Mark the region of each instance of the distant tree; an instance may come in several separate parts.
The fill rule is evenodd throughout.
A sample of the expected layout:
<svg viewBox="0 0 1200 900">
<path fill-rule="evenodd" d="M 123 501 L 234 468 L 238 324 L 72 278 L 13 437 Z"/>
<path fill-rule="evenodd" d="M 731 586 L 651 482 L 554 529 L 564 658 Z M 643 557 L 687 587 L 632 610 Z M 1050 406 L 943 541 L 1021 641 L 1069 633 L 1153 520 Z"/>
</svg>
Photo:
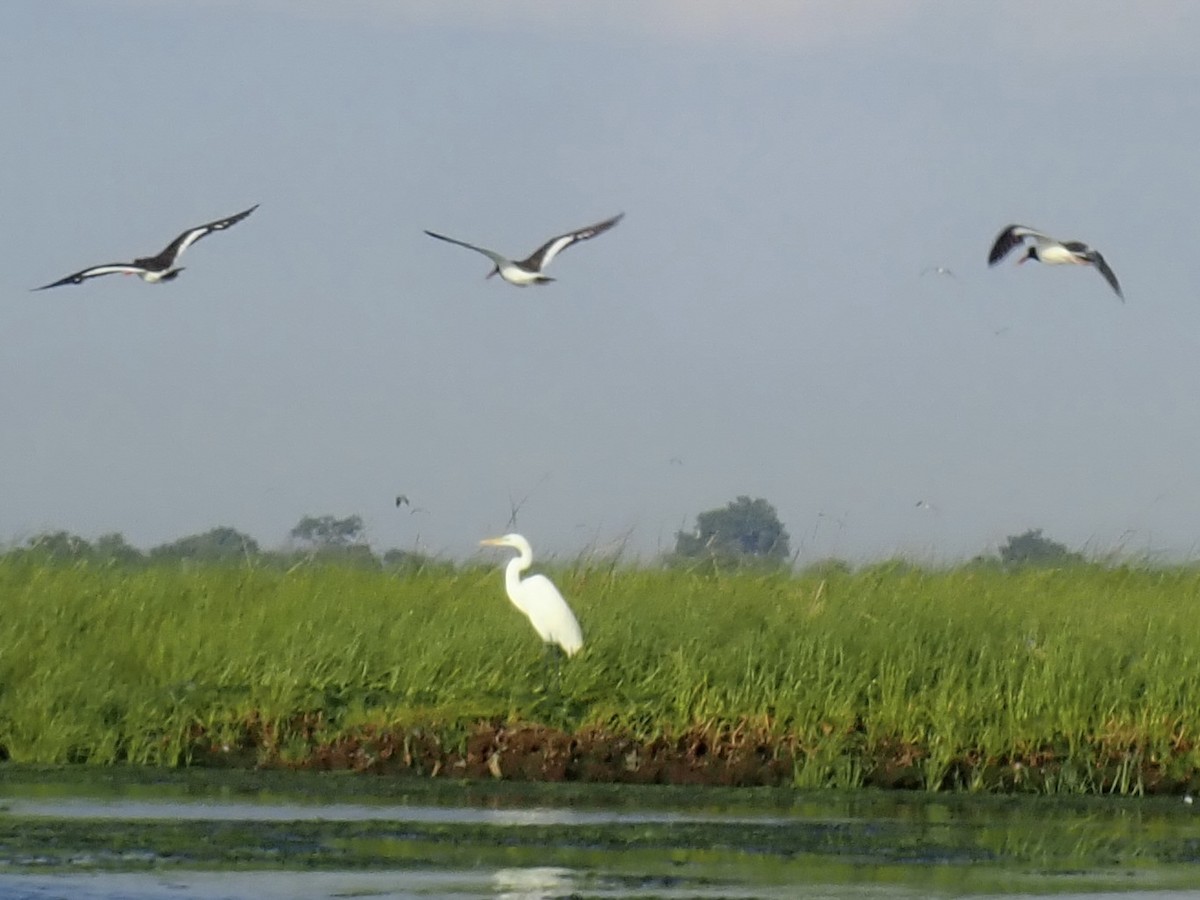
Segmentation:
<svg viewBox="0 0 1200 900">
<path fill-rule="evenodd" d="M 681 531 L 676 534 L 676 545 L 674 555 L 677 560 L 704 559 L 733 562 L 763 562 L 782 563 L 790 556 L 789 537 L 773 506 L 764 499 L 740 496 L 722 508 L 703 512 L 697 516 L 695 530 L 691 533 Z"/>
<path fill-rule="evenodd" d="M 82 537 L 61 530 L 34 536 L 27 541 L 27 551 L 31 554 L 40 556 L 54 562 L 74 562 L 92 558 L 93 549 L 90 543 Z"/>
<path fill-rule="evenodd" d="M 318 516 L 305 516 L 290 532 L 291 538 L 305 544 L 299 561 L 353 566 L 357 567 L 380 568 L 381 562 L 365 541 L 364 525 L 360 516 L 354 515 L 339 519 L 331 515 Z"/>
<path fill-rule="evenodd" d="M 1006 567 L 1033 566 L 1047 566 L 1051 567 L 1077 564 L 1083 561 L 1083 555 L 1071 551 L 1064 545 L 1043 536 L 1042 529 L 1031 529 L 1019 535 L 1009 536 L 1006 542 L 999 550 L 1001 563 Z"/>
<path fill-rule="evenodd" d="M 221 526 L 200 534 L 188 536 L 153 548 L 149 551 L 149 558 L 156 561 L 181 561 L 186 560 L 200 562 L 238 563 L 249 557 L 257 557 L 261 551 L 258 543 L 251 537 L 231 527 Z"/>
<path fill-rule="evenodd" d="M 319 550 L 315 554 L 315 561 L 328 562 L 360 568 L 375 569 L 381 568 L 380 560 L 366 543 L 356 543 L 343 546 L 336 546 Z"/>
<path fill-rule="evenodd" d="M 392 571 L 409 574 L 425 571 L 434 570 L 440 572 L 451 572 L 454 568 L 453 564 L 421 552 L 393 548 L 385 552 L 382 557 L 383 566 Z"/>
<path fill-rule="evenodd" d="M 852 572 L 852 566 L 845 560 L 833 557 L 814 561 L 803 568 L 801 575 L 808 578 L 825 578 L 840 577 L 848 575 Z"/>
<path fill-rule="evenodd" d="M 306 566 L 321 565 L 328 565 L 377 570 L 383 566 L 368 544 L 360 543 L 343 546 L 313 546 L 301 549 L 294 548 L 268 552 L 261 557 L 264 565 L 277 568 L 289 569 Z"/>
<path fill-rule="evenodd" d="M 94 556 L 97 560 L 108 564 L 126 566 L 139 564 L 145 561 L 146 557 L 139 549 L 129 544 L 121 533 L 115 532 L 100 536 L 94 543 L 92 548 Z"/>
<path fill-rule="evenodd" d="M 306 516 L 290 531 L 291 538 L 304 542 L 314 549 L 344 548 L 360 542 L 364 531 L 364 525 L 360 516 L 354 515 L 341 519 L 328 515 L 318 517 Z"/>
</svg>

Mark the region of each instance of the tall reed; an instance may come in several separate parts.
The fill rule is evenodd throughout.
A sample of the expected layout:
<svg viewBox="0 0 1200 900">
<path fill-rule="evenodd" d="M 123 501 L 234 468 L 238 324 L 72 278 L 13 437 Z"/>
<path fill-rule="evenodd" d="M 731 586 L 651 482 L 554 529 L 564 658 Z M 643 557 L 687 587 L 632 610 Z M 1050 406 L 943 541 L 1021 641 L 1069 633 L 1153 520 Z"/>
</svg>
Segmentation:
<svg viewBox="0 0 1200 900">
<path fill-rule="evenodd" d="M 1183 785 L 1197 770 L 1196 736 L 1200 715 L 1200 573 L 1193 569 L 1078 567 L 1008 573 L 982 567 L 932 571 L 897 562 L 850 572 L 706 574 L 583 563 L 550 571 L 584 626 L 585 650 L 556 670 L 529 625 L 505 598 L 498 570 L 475 568 L 396 574 L 350 568 L 158 567 L 138 569 L 0 558 L 0 746 L 14 762 L 185 763 L 195 734 L 236 741 L 251 725 L 281 758 L 302 757 L 315 742 L 361 728 L 435 728 L 453 736 L 481 720 L 540 723 L 571 732 L 592 728 L 645 741 L 699 731 L 753 735 L 789 749 L 800 785 L 854 785 L 883 760 L 921 787 L 1017 785 L 1039 769 L 1039 791 L 1140 790 L 1149 773 Z M 310 731 L 301 737 L 293 724 L 305 716 Z"/>
</svg>

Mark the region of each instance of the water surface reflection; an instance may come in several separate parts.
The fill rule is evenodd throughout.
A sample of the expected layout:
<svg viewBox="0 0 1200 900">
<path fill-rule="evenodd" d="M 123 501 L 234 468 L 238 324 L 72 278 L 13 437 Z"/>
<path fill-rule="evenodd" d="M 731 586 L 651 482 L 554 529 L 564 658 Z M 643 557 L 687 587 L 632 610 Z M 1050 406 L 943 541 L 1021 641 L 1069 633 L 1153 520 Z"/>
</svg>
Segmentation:
<svg viewBox="0 0 1200 900">
<path fill-rule="evenodd" d="M 0 766 L 0 900 L 161 900 L 326 900 L 330 898 L 503 898 L 507 900 L 681 898 L 798 898 L 1031 898 L 1200 900 L 1200 815 L 1181 801 L 1102 798 L 966 797 L 861 793 L 806 793 L 498 784 L 403 782 L 395 779 L 333 778 L 297 773 L 37 770 L 24 776 L 18 768 Z"/>
</svg>

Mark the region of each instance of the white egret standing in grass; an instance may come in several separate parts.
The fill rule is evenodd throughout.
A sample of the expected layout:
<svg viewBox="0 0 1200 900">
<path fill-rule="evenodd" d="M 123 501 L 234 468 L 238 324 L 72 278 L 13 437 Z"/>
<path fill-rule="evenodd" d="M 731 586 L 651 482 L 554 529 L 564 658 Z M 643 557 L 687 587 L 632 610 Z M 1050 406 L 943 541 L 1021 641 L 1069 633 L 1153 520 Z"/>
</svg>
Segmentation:
<svg viewBox="0 0 1200 900">
<path fill-rule="evenodd" d="M 542 640 L 548 644 L 557 644 L 570 657 L 582 648 L 583 639 L 579 623 L 555 585 L 545 576 L 538 574 L 522 580 L 519 575 L 533 565 L 532 547 L 521 534 L 510 533 L 502 536 L 481 541 L 482 546 L 508 547 L 517 550 L 519 555 L 508 562 L 505 569 L 505 588 L 511 602 L 526 615 Z"/>
</svg>

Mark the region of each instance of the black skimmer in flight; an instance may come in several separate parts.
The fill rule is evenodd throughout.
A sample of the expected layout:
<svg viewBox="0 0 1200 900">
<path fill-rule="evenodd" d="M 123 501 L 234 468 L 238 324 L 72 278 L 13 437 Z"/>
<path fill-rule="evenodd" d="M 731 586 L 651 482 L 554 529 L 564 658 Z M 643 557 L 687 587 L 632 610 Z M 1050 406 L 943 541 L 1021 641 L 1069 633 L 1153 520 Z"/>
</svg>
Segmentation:
<svg viewBox="0 0 1200 900">
<path fill-rule="evenodd" d="M 162 251 L 155 256 L 136 259 L 129 263 L 112 263 L 90 267 L 33 290 L 42 290 L 69 284 L 79 284 L 88 278 L 117 273 L 137 275 L 145 281 L 153 283 L 174 280 L 184 267 L 173 267 L 179 256 L 194 243 L 212 232 L 226 229 L 244 219 L 259 207 L 257 205 L 229 217 L 189 229 L 178 236 Z"/>
<path fill-rule="evenodd" d="M 989 253 L 988 260 L 989 265 L 995 265 L 1015 247 L 1025 246 L 1025 239 L 1030 238 L 1032 242 L 1018 262 L 1023 263 L 1031 259 L 1050 265 L 1073 264 L 1094 266 L 1103 276 L 1120 298 L 1124 300 L 1117 278 L 1100 253 L 1083 242 L 1075 241 L 1060 241 L 1046 234 L 1021 225 L 1010 225 L 998 235 Z"/>
<path fill-rule="evenodd" d="M 431 237 L 467 248 L 487 256 L 495 265 L 486 278 L 499 274 L 503 280 L 515 285 L 545 284 L 556 280 L 542 274 L 542 270 L 563 250 L 575 243 L 592 238 L 612 228 L 623 218 L 624 212 L 598 223 L 552 238 L 523 260 L 511 260 L 493 251 L 429 231 L 424 232 Z"/>
</svg>

